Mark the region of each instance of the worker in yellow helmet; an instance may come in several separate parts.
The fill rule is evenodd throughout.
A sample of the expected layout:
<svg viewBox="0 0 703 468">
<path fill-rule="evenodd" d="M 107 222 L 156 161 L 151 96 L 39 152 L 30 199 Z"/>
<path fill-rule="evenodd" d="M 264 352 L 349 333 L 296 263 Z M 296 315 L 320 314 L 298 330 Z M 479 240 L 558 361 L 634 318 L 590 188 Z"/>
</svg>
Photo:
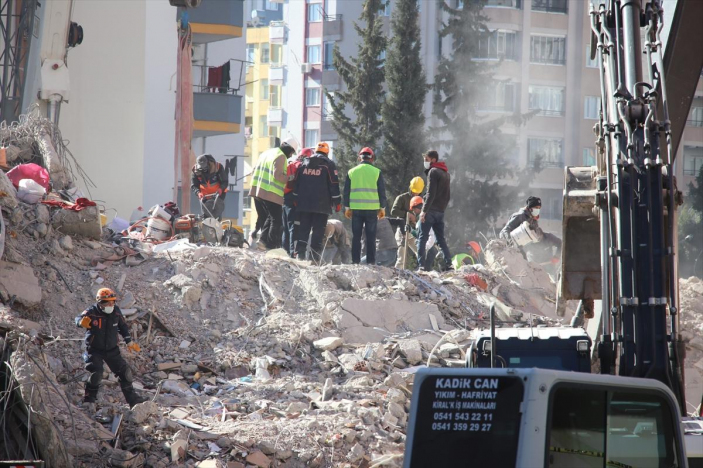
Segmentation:
<svg viewBox="0 0 703 468">
<path fill-rule="evenodd" d="M 424 180 L 420 177 L 414 177 L 410 182 L 409 187 L 409 191 L 401 194 L 396 197 L 391 209 L 391 218 L 399 218 L 398 224 L 401 228 L 396 231 L 396 241 L 400 243 L 403 238 L 404 226 L 408 219 L 411 227 L 415 227 L 417 220 L 416 216 L 411 208 L 411 201 L 414 197 L 418 196 L 423 192 L 425 185 Z"/>
</svg>

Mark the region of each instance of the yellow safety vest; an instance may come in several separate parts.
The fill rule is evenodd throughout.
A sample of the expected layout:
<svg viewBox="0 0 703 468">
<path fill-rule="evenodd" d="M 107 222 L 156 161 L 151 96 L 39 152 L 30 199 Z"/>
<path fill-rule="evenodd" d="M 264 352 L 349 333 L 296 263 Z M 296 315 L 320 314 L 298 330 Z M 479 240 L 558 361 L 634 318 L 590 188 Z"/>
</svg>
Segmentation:
<svg viewBox="0 0 703 468">
<path fill-rule="evenodd" d="M 266 151 L 260 155 L 260 160 L 254 171 L 251 185 L 255 186 L 279 196 L 283 198 L 284 192 L 285 182 L 281 182 L 275 179 L 275 163 L 279 156 L 286 156 L 279 148 L 273 148 Z"/>
<path fill-rule="evenodd" d="M 381 171 L 373 165 L 366 163 L 362 163 L 349 171 L 348 175 L 351 182 L 349 201 L 349 208 L 353 210 L 376 210 L 380 209 L 380 204 L 378 192 L 378 181 Z"/>
</svg>

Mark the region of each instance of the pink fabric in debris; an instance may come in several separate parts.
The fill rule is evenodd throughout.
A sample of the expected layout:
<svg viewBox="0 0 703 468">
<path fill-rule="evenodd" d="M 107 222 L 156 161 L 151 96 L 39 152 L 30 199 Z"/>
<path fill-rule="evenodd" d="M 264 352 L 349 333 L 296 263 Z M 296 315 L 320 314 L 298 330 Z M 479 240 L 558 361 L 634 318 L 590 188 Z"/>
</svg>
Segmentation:
<svg viewBox="0 0 703 468">
<path fill-rule="evenodd" d="M 25 179 L 29 179 L 33 180 L 43 187 L 44 189 L 48 191 L 50 180 L 49 173 L 45 168 L 33 163 L 21 164 L 10 170 L 7 174 L 8 177 L 16 188 L 18 188 L 20 180 Z"/>
</svg>

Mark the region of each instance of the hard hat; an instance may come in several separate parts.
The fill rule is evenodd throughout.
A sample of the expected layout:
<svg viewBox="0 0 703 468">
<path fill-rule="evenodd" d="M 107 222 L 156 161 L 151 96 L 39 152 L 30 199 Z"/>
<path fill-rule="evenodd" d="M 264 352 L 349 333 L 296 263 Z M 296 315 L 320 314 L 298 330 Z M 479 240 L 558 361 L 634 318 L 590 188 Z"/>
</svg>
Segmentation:
<svg viewBox="0 0 703 468">
<path fill-rule="evenodd" d="M 316 152 L 320 153 L 324 153 L 325 155 L 329 155 L 329 147 L 328 143 L 324 142 L 319 142 L 317 145 L 317 147 Z"/>
<path fill-rule="evenodd" d="M 360 156 L 365 159 L 369 159 L 369 157 L 368 156 L 364 156 L 370 154 L 371 159 L 372 158 L 375 157 L 373 150 L 369 147 L 363 147 L 359 152 L 359 156 Z"/>
<path fill-rule="evenodd" d="M 411 180 L 409 188 L 411 192 L 416 193 L 421 193 L 424 189 L 425 186 L 424 181 L 421 177 L 415 177 Z"/>
<path fill-rule="evenodd" d="M 480 253 L 481 252 L 481 248 L 479 243 L 475 241 L 468 241 L 466 245 L 472 248 L 476 253 Z"/>
<path fill-rule="evenodd" d="M 303 148 L 300 153 L 299 155 L 299 159 L 302 159 L 307 158 L 313 155 L 313 149 L 311 148 Z"/>
<path fill-rule="evenodd" d="M 96 295 L 96 299 L 98 302 L 109 301 L 115 301 L 116 299 L 116 295 L 114 291 L 108 288 L 102 288 L 100 289 L 99 289 Z"/>
<path fill-rule="evenodd" d="M 209 160 L 208 162 L 208 157 L 213 157 L 209 154 L 201 154 L 203 155 L 198 156 L 196 160 L 196 168 L 198 171 L 203 172 L 207 170 L 208 168 Z"/>
<path fill-rule="evenodd" d="M 286 144 L 294 149 L 295 152 L 297 152 L 299 147 L 298 142 L 293 136 L 289 136 L 289 137 L 282 141 L 282 144 Z"/>
<path fill-rule="evenodd" d="M 412 209 L 415 207 L 419 205 L 423 205 L 424 202 L 423 201 L 422 197 L 418 196 L 415 196 L 411 198 L 410 205 L 410 209 Z"/>
</svg>

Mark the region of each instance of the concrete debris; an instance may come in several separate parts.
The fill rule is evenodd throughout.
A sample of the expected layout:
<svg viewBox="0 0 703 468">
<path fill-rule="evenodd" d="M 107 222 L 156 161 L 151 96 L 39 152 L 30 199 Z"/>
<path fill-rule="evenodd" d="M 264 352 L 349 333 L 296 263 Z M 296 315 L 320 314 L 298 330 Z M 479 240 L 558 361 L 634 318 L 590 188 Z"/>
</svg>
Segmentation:
<svg viewBox="0 0 703 468">
<path fill-rule="evenodd" d="M 26 265 L 8 262 L 0 260 L 0 296 L 3 296 L 3 302 L 8 303 L 16 302 L 26 307 L 34 307 L 39 305 L 42 299 L 42 290 L 32 268 Z"/>
<path fill-rule="evenodd" d="M 319 340 L 314 341 L 313 345 L 316 349 L 326 351 L 331 351 L 337 348 L 343 344 L 344 340 L 339 337 L 326 337 L 328 338 L 323 338 Z"/>
</svg>

